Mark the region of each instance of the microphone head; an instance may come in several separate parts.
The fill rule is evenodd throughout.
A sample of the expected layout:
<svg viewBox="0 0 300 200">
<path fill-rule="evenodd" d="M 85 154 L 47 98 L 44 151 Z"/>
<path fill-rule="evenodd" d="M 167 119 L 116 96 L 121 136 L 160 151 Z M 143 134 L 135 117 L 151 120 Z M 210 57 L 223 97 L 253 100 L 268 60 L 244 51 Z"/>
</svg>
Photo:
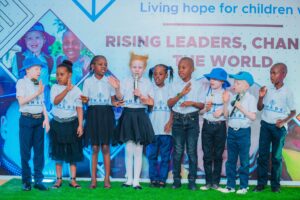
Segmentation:
<svg viewBox="0 0 300 200">
<path fill-rule="evenodd" d="M 137 72 L 135 75 L 134 73 L 134 79 L 138 79 L 139 76 Z"/>
<path fill-rule="evenodd" d="M 236 101 L 234 100 L 232 101 L 231 102 L 231 106 L 233 107 L 234 106 Z"/>
<path fill-rule="evenodd" d="M 237 101 L 240 101 L 241 95 L 238 93 L 236 96 L 235 100 L 231 101 L 231 106 L 234 106 Z"/>
</svg>

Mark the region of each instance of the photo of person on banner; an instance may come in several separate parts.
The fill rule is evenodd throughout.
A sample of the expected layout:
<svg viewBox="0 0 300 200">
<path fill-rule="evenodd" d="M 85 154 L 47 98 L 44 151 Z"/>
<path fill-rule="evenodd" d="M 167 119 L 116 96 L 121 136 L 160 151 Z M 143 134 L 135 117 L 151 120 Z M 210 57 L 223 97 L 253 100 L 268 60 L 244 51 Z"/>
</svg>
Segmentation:
<svg viewBox="0 0 300 200">
<path fill-rule="evenodd" d="M 68 29 L 63 33 L 62 38 L 62 46 L 63 54 L 58 56 L 56 60 L 57 65 L 58 64 L 62 63 L 63 60 L 70 60 L 73 64 L 72 71 L 73 71 L 71 80 L 73 85 L 79 82 L 85 75 L 89 73 L 89 64 L 91 60 L 88 56 L 83 54 L 82 51 L 84 46 L 80 40 L 71 30 Z"/>
</svg>

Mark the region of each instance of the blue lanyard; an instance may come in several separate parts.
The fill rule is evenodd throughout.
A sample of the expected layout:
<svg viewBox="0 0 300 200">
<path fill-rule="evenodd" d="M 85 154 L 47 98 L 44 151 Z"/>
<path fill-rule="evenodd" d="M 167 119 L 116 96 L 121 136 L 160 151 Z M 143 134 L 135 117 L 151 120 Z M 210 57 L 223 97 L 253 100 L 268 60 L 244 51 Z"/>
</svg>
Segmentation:
<svg viewBox="0 0 300 200">
<path fill-rule="evenodd" d="M 212 89 L 210 86 L 207 92 L 206 97 L 210 96 L 209 95 L 209 93 L 212 97 Z M 224 104 L 222 103 L 218 104 L 216 103 L 212 103 L 213 106 L 221 106 Z"/>
</svg>

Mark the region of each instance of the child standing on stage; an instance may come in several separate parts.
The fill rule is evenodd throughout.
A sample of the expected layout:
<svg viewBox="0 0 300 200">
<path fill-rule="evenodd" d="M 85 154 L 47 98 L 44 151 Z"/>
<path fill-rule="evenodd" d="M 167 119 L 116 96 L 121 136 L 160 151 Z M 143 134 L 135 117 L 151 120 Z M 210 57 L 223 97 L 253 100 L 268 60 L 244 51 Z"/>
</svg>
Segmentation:
<svg viewBox="0 0 300 200">
<path fill-rule="evenodd" d="M 225 89 L 231 85 L 227 80 L 227 74 L 225 70 L 221 68 L 214 68 L 210 74 L 203 75 L 210 81 L 210 86 L 206 94 L 204 112 L 203 116 L 204 120 L 202 130 L 202 142 L 203 158 L 206 184 L 199 189 L 203 190 L 214 189 L 218 189 L 221 176 L 222 162 L 222 155 L 224 151 L 226 138 L 226 120 L 224 116 L 223 109 L 223 94 L 228 91 Z"/>
<path fill-rule="evenodd" d="M 126 144 L 125 150 L 126 152 L 126 164 L 125 162 L 127 181 L 121 186 L 126 187 L 134 186 L 132 188 L 139 190 L 143 188 L 139 185 L 139 181 L 142 165 L 143 146 L 153 142 L 154 132 L 150 120 L 146 113 L 147 106 L 153 106 L 153 88 L 150 81 L 142 76 L 146 68 L 148 56 L 137 55 L 132 52 L 129 64 L 132 76 L 121 82 L 121 93 L 117 93 L 117 99 L 123 99 L 125 103 L 123 113 L 121 117 L 117 128 L 118 138 L 119 142 Z"/>
<path fill-rule="evenodd" d="M 262 110 L 262 117 L 260 133 L 259 146 L 258 169 L 258 178 L 257 185 L 254 191 L 259 192 L 263 190 L 267 184 L 268 180 L 269 159 L 270 151 L 270 146 L 272 143 L 272 159 L 271 182 L 271 186 L 272 192 L 280 192 L 280 182 L 282 170 L 282 149 L 285 143 L 285 139 L 287 132 L 287 124 L 296 114 L 295 106 L 292 92 L 284 83 L 284 79 L 287 74 L 287 66 L 281 62 L 273 65 L 270 71 L 270 78 L 273 86 L 268 89 L 264 86 L 260 89 L 259 96 L 259 100 L 257 106 L 258 110 Z"/>
<path fill-rule="evenodd" d="M 19 40 L 17 44 L 22 48 L 21 52 L 17 52 L 13 60 L 12 65 L 12 73 L 17 77 L 21 75 L 19 70 L 22 66 L 22 62 L 29 57 L 36 57 L 42 62 L 44 67 L 41 70 L 40 74 L 40 78 L 44 86 L 44 93 L 45 105 L 48 111 L 51 109 L 50 98 L 50 87 L 49 85 L 50 75 L 52 72 L 54 60 L 53 59 L 49 52 L 49 48 L 55 41 L 55 37 L 46 32 L 43 25 L 38 22 L 33 25 L 27 33 Z"/>
<path fill-rule="evenodd" d="M 51 187 L 56 189 L 62 186 L 62 168 L 63 162 L 70 163 L 71 179 L 69 186 L 76 188 L 80 188 L 76 181 L 76 162 L 79 162 L 83 160 L 82 140 L 81 137 L 83 133 L 83 116 L 82 103 L 80 99 L 81 92 L 79 88 L 71 84 L 72 68 L 72 61 L 65 60 L 57 66 L 56 77 L 58 84 L 54 84 L 51 89 L 50 95 L 53 106 L 52 112 L 53 118 L 51 121 L 49 153 L 51 158 L 56 161 L 56 168 L 57 182 Z"/>
<path fill-rule="evenodd" d="M 91 183 L 90 188 L 92 189 L 96 188 L 97 184 L 97 173 L 98 155 L 101 147 L 104 163 L 105 169 L 104 188 L 111 188 L 110 181 L 110 144 L 112 143 L 115 121 L 114 115 L 112 107 L 112 99 L 115 95 L 115 93 L 119 93 L 120 87 L 119 82 L 112 76 L 106 77 L 105 75 L 107 71 L 107 61 L 105 57 L 101 55 L 96 55 L 92 60 L 90 64 L 90 69 L 93 73 L 93 75 L 85 80 L 83 87 L 83 94 L 82 99 L 84 103 L 88 103 L 87 116 L 86 128 L 86 132 L 85 137 L 86 145 L 92 145 L 92 164 Z"/>
<path fill-rule="evenodd" d="M 34 188 L 41 190 L 48 190 L 42 183 L 44 177 L 42 173 L 44 165 L 44 129 L 48 132 L 50 127 L 47 114 L 44 103 L 44 97 L 43 93 L 44 87 L 41 81 L 37 81 L 40 75 L 43 64 L 37 57 L 31 57 L 23 60 L 23 66 L 20 70 L 21 74 L 25 72 L 26 74 L 24 78 L 19 79 L 16 85 L 16 94 L 20 107 L 21 116 L 19 122 L 19 133 L 21 157 L 22 175 L 23 191 L 31 191 L 31 169 L 29 165 L 29 161 L 31 157 L 31 150 L 33 147 L 34 155 L 33 161 L 34 167 L 34 182 L 35 180 Z"/>
<path fill-rule="evenodd" d="M 228 159 L 226 165 L 227 184 L 226 188 L 221 188 L 220 191 L 226 193 L 235 192 L 236 180 L 236 173 L 238 157 L 240 160 L 239 176 L 240 180 L 240 188 L 237 192 L 237 194 L 245 194 L 247 193 L 249 174 L 249 155 L 251 140 L 251 124 L 256 118 L 256 114 L 257 110 L 256 105 L 256 101 L 255 97 L 248 92 L 249 87 L 253 85 L 254 81 L 252 75 L 247 72 L 242 71 L 234 75 L 230 75 L 228 76 L 234 79 L 234 89 L 236 96 L 232 100 L 232 104 L 228 104 L 230 97 L 228 93 L 225 93 L 223 97 L 224 105 L 224 115 L 229 117 L 228 122 L 227 150 L 228 154 Z"/>
<path fill-rule="evenodd" d="M 163 64 L 160 64 L 155 66 L 149 70 L 149 75 L 150 79 L 154 78 L 154 106 L 150 114 L 150 118 L 155 134 L 154 141 L 147 146 L 147 155 L 149 163 L 149 167 L 150 187 L 165 187 L 169 169 L 169 163 L 171 154 L 172 144 L 171 128 L 172 124 L 172 115 L 167 103 L 169 95 L 169 91 L 170 87 L 164 83 L 168 76 L 168 70 L 170 75 L 169 80 L 172 80 L 173 76 L 173 69 L 170 67 Z M 161 158 L 160 166 L 158 166 L 158 157 L 159 153 Z"/>
<path fill-rule="evenodd" d="M 173 162 L 173 178 L 174 180 L 172 188 L 176 189 L 181 187 L 181 165 L 183 153 L 184 153 L 185 145 L 189 160 L 188 188 L 191 190 L 196 190 L 197 166 L 197 145 L 199 133 L 199 112 L 204 106 L 204 99 L 201 98 L 201 84 L 191 77 L 194 70 L 194 63 L 192 59 L 188 57 L 184 57 L 179 61 L 178 68 L 178 73 L 181 79 L 177 82 L 173 83 L 170 97 L 171 97 L 168 101 L 168 106 L 172 107 L 172 111 L 174 112 L 173 118 L 172 133 L 174 143 Z"/>
</svg>

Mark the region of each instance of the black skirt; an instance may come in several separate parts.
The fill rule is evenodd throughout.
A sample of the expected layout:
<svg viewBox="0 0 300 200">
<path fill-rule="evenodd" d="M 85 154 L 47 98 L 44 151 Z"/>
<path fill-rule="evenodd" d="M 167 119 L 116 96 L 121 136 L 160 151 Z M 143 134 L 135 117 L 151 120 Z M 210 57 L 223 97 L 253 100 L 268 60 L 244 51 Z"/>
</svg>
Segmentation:
<svg viewBox="0 0 300 200">
<path fill-rule="evenodd" d="M 144 108 L 124 108 L 124 110 L 117 126 L 116 133 L 116 141 L 119 143 L 125 143 L 131 140 L 132 141 L 136 143 L 139 143 L 143 145 L 146 145 L 153 142 L 154 136 L 154 131 L 150 120 L 147 114 L 146 113 Z"/>
<path fill-rule="evenodd" d="M 78 162 L 82 161 L 84 157 L 83 154 L 83 146 L 82 137 L 79 138 L 77 135 L 78 122 L 77 118 L 69 122 L 59 122 L 53 119 L 50 123 L 49 142 L 50 140 L 49 147 L 49 155 L 53 160 L 60 161 L 64 161 L 68 163 L 77 162 Z"/>
<path fill-rule="evenodd" d="M 89 106 L 87 110 L 87 115 L 85 131 L 85 145 L 108 145 L 112 143 L 114 131 L 115 123 L 114 113 L 112 107 L 113 106 L 100 105 L 96 105 L 98 106 Z"/>
</svg>

